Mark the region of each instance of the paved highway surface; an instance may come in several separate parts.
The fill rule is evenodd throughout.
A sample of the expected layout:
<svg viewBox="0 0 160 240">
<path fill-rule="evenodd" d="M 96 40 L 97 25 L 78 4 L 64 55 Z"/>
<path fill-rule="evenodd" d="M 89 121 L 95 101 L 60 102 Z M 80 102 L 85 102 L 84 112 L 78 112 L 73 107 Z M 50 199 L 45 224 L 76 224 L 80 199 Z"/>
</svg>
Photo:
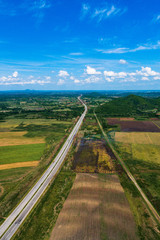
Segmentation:
<svg viewBox="0 0 160 240">
<path fill-rule="evenodd" d="M 81 97 L 78 97 L 79 101 L 84 105 L 85 109 L 85 110 L 81 116 L 70 134 L 60 151 L 51 164 L 38 181 L 24 198 L 15 209 L 8 217 L 5 221 L 0 227 L 0 234 L 1 240 L 9 240 L 11 239 L 27 216 L 31 211 L 39 199 L 45 191 L 49 184 L 59 171 L 62 164 L 70 148 L 73 141 L 74 137 L 77 133 L 87 112 L 87 107 L 80 98 Z"/>
<path fill-rule="evenodd" d="M 112 151 L 116 157 L 119 161 L 121 165 L 127 174 L 128 176 L 134 184 L 140 193 L 150 211 L 158 223 L 160 224 L 160 217 L 158 213 L 142 190 L 131 173 L 124 162 L 117 153 L 114 148 L 109 139 L 107 135 L 104 131 L 102 126 L 99 121 L 96 114 L 94 112 L 94 114 L 96 118 L 100 128 L 106 140 Z"/>
</svg>

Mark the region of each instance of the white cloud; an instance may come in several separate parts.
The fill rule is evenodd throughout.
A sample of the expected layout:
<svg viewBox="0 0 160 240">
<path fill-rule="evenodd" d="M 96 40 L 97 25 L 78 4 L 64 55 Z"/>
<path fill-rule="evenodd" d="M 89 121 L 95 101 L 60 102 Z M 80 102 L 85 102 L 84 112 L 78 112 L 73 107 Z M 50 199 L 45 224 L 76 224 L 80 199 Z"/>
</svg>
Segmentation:
<svg viewBox="0 0 160 240">
<path fill-rule="evenodd" d="M 35 76 L 31 75 L 27 78 L 29 79 L 33 79 L 34 77 Z"/>
<path fill-rule="evenodd" d="M 14 71 L 12 75 L 14 78 L 18 77 L 18 72 L 16 71 L 15 72 Z"/>
<path fill-rule="evenodd" d="M 31 75 L 27 77 L 28 80 L 21 78 L 23 77 L 18 77 L 18 72 L 15 71 L 13 74 L 6 77 L 7 76 L 2 76 L 0 79 L 0 85 L 21 85 L 34 84 L 38 84 L 43 85 L 47 83 L 50 83 L 50 79 L 48 78 L 42 79 L 41 77 L 33 78 L 35 77 Z"/>
<path fill-rule="evenodd" d="M 119 62 L 121 64 L 126 64 L 128 62 L 126 60 L 122 59 L 120 59 Z"/>
<path fill-rule="evenodd" d="M 124 78 L 128 75 L 127 74 L 126 72 L 121 72 L 117 73 L 112 71 L 104 71 L 104 76 L 107 77 L 112 77 L 112 81 L 113 80 L 116 78 Z"/>
<path fill-rule="evenodd" d="M 64 77 L 65 79 L 68 75 L 69 76 L 68 72 L 66 71 L 60 70 L 58 76 L 60 77 Z"/>
<path fill-rule="evenodd" d="M 146 81 L 151 80 L 160 80 L 160 72 L 153 71 L 150 67 L 141 67 L 141 70 L 137 70 L 134 72 L 120 72 L 108 71 L 104 71 L 104 77 L 108 82 L 112 82 L 116 79 L 123 79 L 119 82 L 134 82 L 138 80 L 142 80 Z"/>
<path fill-rule="evenodd" d="M 113 82 L 115 80 L 112 78 L 108 78 L 110 77 L 105 76 L 105 80 L 108 82 Z"/>
<path fill-rule="evenodd" d="M 155 80 L 160 80 L 160 76 L 156 76 L 152 78 Z"/>
<path fill-rule="evenodd" d="M 82 4 L 81 15 L 81 19 L 83 19 L 88 13 L 90 9 L 90 5 L 88 4 Z"/>
<path fill-rule="evenodd" d="M 149 80 L 149 78 L 147 77 L 142 77 L 142 80 Z"/>
<path fill-rule="evenodd" d="M 125 52 L 129 51 L 129 48 L 118 48 L 114 49 L 105 49 L 107 50 L 103 49 L 96 49 L 96 51 L 108 54 L 117 53 L 118 54 L 123 53 L 127 53 Z"/>
<path fill-rule="evenodd" d="M 72 76 L 70 76 L 70 79 L 72 80 L 76 79 Z"/>
<path fill-rule="evenodd" d="M 47 83 L 50 83 L 50 81 L 38 80 L 34 80 L 34 79 L 26 81 L 27 80 L 21 79 L 16 79 L 15 81 L 13 78 L 11 82 L 11 79 L 6 79 L 8 80 L 3 81 L 1 77 L 0 81 L 0 85 L 23 85 L 34 84 L 38 84 L 43 85 Z"/>
<path fill-rule="evenodd" d="M 77 83 L 75 84 L 80 83 L 80 80 L 77 79 L 73 76 L 72 76 L 69 78 L 75 82 L 73 83 Z"/>
<path fill-rule="evenodd" d="M 159 14 L 155 16 L 154 17 L 152 20 L 153 23 L 160 23 L 160 14 Z"/>
<path fill-rule="evenodd" d="M 158 15 L 156 19 L 158 22 L 160 19 L 160 15 Z"/>
<path fill-rule="evenodd" d="M 81 14 L 80 19 L 82 19 L 88 15 L 91 19 L 95 19 L 98 21 L 96 22 L 101 22 L 101 21 L 106 19 L 112 16 L 118 15 L 122 15 L 127 10 L 126 8 L 122 9 L 115 7 L 114 5 L 106 6 L 107 4 L 102 8 L 90 8 L 92 7 L 88 4 L 82 4 Z"/>
<path fill-rule="evenodd" d="M 88 65 L 86 70 L 85 70 L 87 74 L 92 75 L 97 75 L 102 73 L 100 71 L 96 71 L 96 69 L 89 66 Z"/>
<path fill-rule="evenodd" d="M 132 49 L 124 47 L 119 48 L 107 49 L 96 49 L 96 51 L 108 54 L 119 54 L 131 52 L 134 52 L 146 50 L 153 50 L 160 49 L 160 41 L 156 41 L 158 42 L 155 44 L 147 44 L 141 45 L 137 47 Z"/>
<path fill-rule="evenodd" d="M 120 81 L 121 83 L 124 82 L 122 83 L 127 82 L 134 82 L 138 81 L 134 78 L 127 78 Z"/>
<path fill-rule="evenodd" d="M 8 78 L 4 76 L 0 78 L 0 82 L 5 82 L 7 79 Z"/>
<path fill-rule="evenodd" d="M 71 53 L 68 55 L 76 56 L 80 56 L 84 54 L 80 52 L 76 52 L 75 53 Z"/>
<path fill-rule="evenodd" d="M 57 85 L 62 85 L 66 82 L 62 79 L 59 79 L 57 83 Z"/>
<path fill-rule="evenodd" d="M 84 80 L 86 81 L 84 82 L 89 83 L 94 83 L 100 81 L 100 78 L 94 75 L 92 75 Z"/>
<path fill-rule="evenodd" d="M 52 78 L 49 76 L 45 76 L 46 81 L 47 80 L 50 80 Z"/>
<path fill-rule="evenodd" d="M 92 13 L 92 18 L 97 18 L 98 22 L 102 22 L 101 21 L 112 16 L 114 16 L 118 14 L 120 14 L 120 15 L 124 13 L 126 11 L 126 7 L 125 9 L 122 9 L 116 8 L 113 4 L 110 8 L 106 7 L 107 8 L 95 9 L 95 10 L 93 14 Z"/>
<path fill-rule="evenodd" d="M 107 11 L 107 15 L 109 18 L 110 15 L 114 15 L 118 13 L 120 10 L 121 9 L 117 9 L 112 5 L 111 9 Z"/>
<path fill-rule="evenodd" d="M 154 71 L 149 67 L 143 67 L 142 66 L 141 71 L 136 71 L 137 75 L 141 75 L 146 77 L 151 76 L 155 76 L 159 74 L 159 73 Z"/>
<path fill-rule="evenodd" d="M 80 80 L 76 79 L 74 79 L 74 83 L 80 83 Z"/>
<path fill-rule="evenodd" d="M 104 71 L 104 75 L 108 77 L 115 77 L 117 73 L 116 73 L 112 71 Z"/>
</svg>

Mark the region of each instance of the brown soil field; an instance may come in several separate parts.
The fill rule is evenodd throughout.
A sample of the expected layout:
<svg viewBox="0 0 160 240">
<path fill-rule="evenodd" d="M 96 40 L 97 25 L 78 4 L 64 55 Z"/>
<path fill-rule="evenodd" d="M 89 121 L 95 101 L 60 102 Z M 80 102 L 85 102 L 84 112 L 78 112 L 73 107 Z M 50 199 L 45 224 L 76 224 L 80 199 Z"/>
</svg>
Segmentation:
<svg viewBox="0 0 160 240">
<path fill-rule="evenodd" d="M 38 137 L 33 138 L 29 138 L 24 136 L 27 132 L 25 131 L 21 131 L 23 132 L 0 132 L 0 146 L 4 146 L 19 145 L 32 144 L 41 143 L 45 143 L 45 142 L 44 138 L 36 138 Z"/>
<path fill-rule="evenodd" d="M 115 135 L 115 141 L 126 143 L 130 143 L 145 144 L 149 144 L 160 145 L 160 133 L 146 132 L 116 132 Z"/>
<path fill-rule="evenodd" d="M 120 127 L 121 131 L 128 132 L 160 132 L 160 128 L 159 128 L 151 121 L 121 121 L 117 119 L 109 118 L 107 118 L 107 121 L 109 125 L 120 125 Z"/>
<path fill-rule="evenodd" d="M 51 234 L 50 240 L 119 240 L 135 240 L 139 238 L 136 235 L 136 228 L 135 223 L 123 190 L 116 175 L 102 174 L 104 175 L 94 174 L 87 174 L 79 173 L 76 177 L 74 184 L 68 197 L 64 204 L 62 211 L 60 213 L 56 223 Z"/>
<path fill-rule="evenodd" d="M 29 167 L 34 167 L 38 165 L 39 163 L 39 161 L 31 161 L 29 162 L 20 162 L 8 164 L 4 164 L 0 165 L 0 170 L 10 169 L 14 168 Z"/>
<path fill-rule="evenodd" d="M 129 118 L 125 117 L 127 118 L 123 117 L 125 118 L 120 118 L 120 121 L 134 121 L 136 119 L 132 118 Z"/>
<path fill-rule="evenodd" d="M 73 170 L 77 172 L 97 173 L 111 173 L 115 172 L 115 170 L 113 160 L 112 158 L 107 151 L 105 142 L 102 140 L 90 140 L 82 139 L 79 145 L 78 150 L 74 156 L 72 167 Z"/>
</svg>

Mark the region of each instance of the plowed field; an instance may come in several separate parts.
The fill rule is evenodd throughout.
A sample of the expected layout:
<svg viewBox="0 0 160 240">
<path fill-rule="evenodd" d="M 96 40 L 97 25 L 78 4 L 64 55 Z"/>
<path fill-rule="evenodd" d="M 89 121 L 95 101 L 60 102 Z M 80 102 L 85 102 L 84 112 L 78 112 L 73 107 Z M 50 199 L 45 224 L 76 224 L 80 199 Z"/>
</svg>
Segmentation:
<svg viewBox="0 0 160 240">
<path fill-rule="evenodd" d="M 107 123 L 110 125 L 120 125 L 120 130 L 126 132 L 160 132 L 160 128 L 157 126 L 151 121 L 130 121 L 132 120 L 126 121 L 122 121 L 118 119 L 114 118 L 107 118 Z"/>
<path fill-rule="evenodd" d="M 51 235 L 50 240 L 100 240 L 104 239 L 115 240 L 122 239 L 129 240 L 133 240 L 137 239 L 135 232 L 135 223 L 123 190 L 116 175 L 98 174 L 92 174 L 78 173 L 71 191 L 67 199 L 64 204 L 63 208 L 59 215 L 58 219 L 54 228 Z"/>
</svg>

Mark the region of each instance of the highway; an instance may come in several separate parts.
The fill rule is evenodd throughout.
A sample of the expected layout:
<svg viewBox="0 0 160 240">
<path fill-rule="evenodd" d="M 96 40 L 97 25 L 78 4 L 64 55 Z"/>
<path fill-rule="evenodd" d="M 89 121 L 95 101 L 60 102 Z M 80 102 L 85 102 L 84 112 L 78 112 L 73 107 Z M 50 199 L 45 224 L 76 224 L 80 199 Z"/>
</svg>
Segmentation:
<svg viewBox="0 0 160 240">
<path fill-rule="evenodd" d="M 141 188 L 138 184 L 137 182 L 129 170 L 124 162 L 120 157 L 114 148 L 109 139 L 107 135 L 104 131 L 102 126 L 99 121 L 96 114 L 94 113 L 95 116 L 99 126 L 109 146 L 116 157 L 117 159 L 120 163 L 124 170 L 127 174 L 130 179 L 133 183 L 139 192 L 142 198 L 145 202 L 152 215 L 154 216 L 154 218 L 159 225 L 160 223 L 160 217 L 158 213 L 146 196 Z"/>
<path fill-rule="evenodd" d="M 72 144 L 74 137 L 77 133 L 80 127 L 87 112 L 87 107 L 80 98 L 79 96 L 78 99 L 84 106 L 85 110 L 74 127 L 72 131 L 67 139 L 59 152 L 53 161 L 37 182 L 19 204 L 13 211 L 6 219 L 2 225 L 0 227 L 0 234 L 1 240 L 10 240 L 24 221 L 33 208 L 45 191 L 51 182 L 57 174 L 59 171 L 70 148 Z"/>
</svg>

